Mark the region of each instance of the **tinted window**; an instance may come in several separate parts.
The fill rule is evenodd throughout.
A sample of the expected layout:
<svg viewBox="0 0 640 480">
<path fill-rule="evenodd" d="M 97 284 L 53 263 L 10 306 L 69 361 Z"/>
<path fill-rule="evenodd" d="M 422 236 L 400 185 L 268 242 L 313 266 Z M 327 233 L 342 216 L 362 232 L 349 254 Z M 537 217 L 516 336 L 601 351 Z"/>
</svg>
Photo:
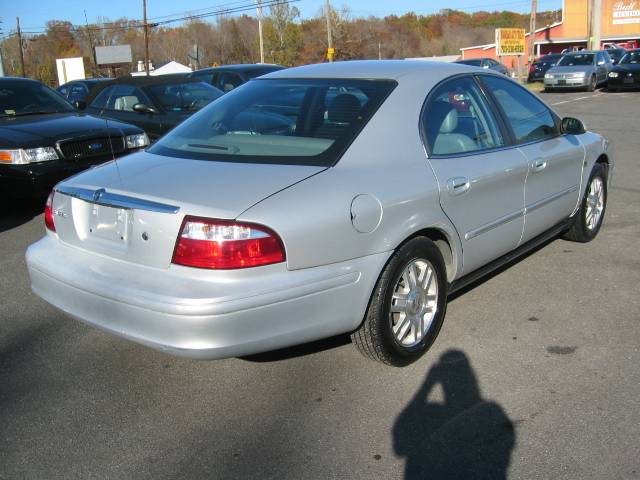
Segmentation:
<svg viewBox="0 0 640 480">
<path fill-rule="evenodd" d="M 66 98 L 69 91 L 69 87 L 67 86 L 62 86 L 64 87 L 59 87 L 57 90 L 60 94 Z"/>
<path fill-rule="evenodd" d="M 238 74 L 230 72 L 225 72 L 221 74 L 221 78 L 218 82 L 218 88 L 224 92 L 228 92 L 236 88 L 244 83 L 242 79 Z"/>
<path fill-rule="evenodd" d="M 457 62 L 455 63 L 457 63 L 474 66 L 481 66 L 482 64 L 482 60 L 480 59 L 473 59 L 469 60 L 465 60 Z"/>
<path fill-rule="evenodd" d="M 221 96 L 222 92 L 215 88 L 203 82 L 191 82 L 185 83 L 159 85 L 154 85 L 147 88 L 159 102 L 165 110 L 177 112 L 198 110 L 213 100 Z"/>
<path fill-rule="evenodd" d="M 594 54 L 567 54 L 558 62 L 558 66 L 576 66 L 593 65 L 594 61 Z"/>
<path fill-rule="evenodd" d="M 88 92 L 87 88 L 82 84 L 77 83 L 73 85 L 70 90 L 68 97 L 69 101 L 74 101 L 81 100 L 85 97 Z"/>
<path fill-rule="evenodd" d="M 272 66 L 274 67 L 260 67 L 262 68 L 248 70 L 244 72 L 245 76 L 250 79 L 254 78 L 276 71 L 280 70 L 283 68 L 276 66 Z"/>
<path fill-rule="evenodd" d="M 630 51 L 632 52 L 627 52 L 622 58 L 619 63 L 622 64 L 636 64 L 640 63 L 640 51 Z"/>
<path fill-rule="evenodd" d="M 422 115 L 422 127 L 426 135 L 430 153 L 436 155 L 463 153 L 470 152 L 503 146 L 504 142 L 496 121 L 481 91 L 473 79 L 469 77 L 449 81 L 438 88 L 431 97 Z"/>
<path fill-rule="evenodd" d="M 556 135 L 558 132 L 553 114 L 541 101 L 528 91 L 511 81 L 491 76 L 483 76 L 482 80 L 487 86 L 504 112 L 513 131 L 517 142 L 522 143 L 537 140 Z"/>
<path fill-rule="evenodd" d="M 155 144 L 149 152 L 163 155 L 214 161 L 311 165 L 332 165 L 374 113 L 395 86 L 395 82 L 387 81 L 315 79 L 311 80 L 267 79 L 253 81 L 225 95 L 188 119 Z"/>
<path fill-rule="evenodd" d="M 111 110 L 126 111 L 133 111 L 133 106 L 138 103 L 143 103 L 147 105 L 151 105 L 151 103 L 146 95 L 137 87 L 131 85 L 119 84 L 105 88 L 91 103 L 91 107 Z"/>
<path fill-rule="evenodd" d="M 39 83 L 28 81 L 4 81 L 0 83 L 0 116 L 15 116 L 26 115 L 36 113 L 48 113 L 74 111 L 73 107 L 58 93 Z"/>
</svg>

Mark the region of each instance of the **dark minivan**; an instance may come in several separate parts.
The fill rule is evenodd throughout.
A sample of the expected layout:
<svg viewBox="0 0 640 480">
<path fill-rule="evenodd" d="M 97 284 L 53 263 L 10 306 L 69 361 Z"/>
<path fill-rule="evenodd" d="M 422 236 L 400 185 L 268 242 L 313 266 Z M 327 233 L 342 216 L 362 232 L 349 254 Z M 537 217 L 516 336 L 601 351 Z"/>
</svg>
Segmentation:
<svg viewBox="0 0 640 480">
<path fill-rule="evenodd" d="M 190 74 L 190 77 L 199 79 L 212 85 L 225 93 L 241 85 L 254 78 L 276 71 L 286 68 L 275 64 L 239 64 L 237 65 L 229 65 L 218 67 L 214 67 L 198 70 Z"/>
</svg>

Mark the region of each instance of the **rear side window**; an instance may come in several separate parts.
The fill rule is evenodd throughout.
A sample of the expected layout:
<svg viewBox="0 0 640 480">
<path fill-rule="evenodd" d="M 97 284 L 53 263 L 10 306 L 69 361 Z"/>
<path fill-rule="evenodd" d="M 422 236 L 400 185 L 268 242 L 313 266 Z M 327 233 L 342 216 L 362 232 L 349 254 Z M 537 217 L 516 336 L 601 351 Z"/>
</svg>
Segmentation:
<svg viewBox="0 0 640 480">
<path fill-rule="evenodd" d="M 428 143 L 429 151 L 432 155 L 445 155 L 466 153 L 500 147 L 504 145 L 504 140 L 495 118 L 488 105 L 480 89 L 472 77 L 462 77 L 447 82 L 439 86 L 431 96 L 422 114 L 422 127 Z"/>
<path fill-rule="evenodd" d="M 508 80 L 492 76 L 482 76 L 482 80 L 491 92 L 502 109 L 514 134 L 517 143 L 524 143 L 539 140 L 557 135 L 558 131 L 554 115 L 543 103 L 527 90 Z"/>
<path fill-rule="evenodd" d="M 273 79 L 256 79 L 225 95 L 182 123 L 154 145 L 148 152 L 169 156 L 207 160 L 233 162 L 288 164 L 330 166 L 334 163 L 372 116 L 396 85 L 394 81 L 378 80 L 311 79 L 307 80 Z"/>
<path fill-rule="evenodd" d="M 238 74 L 230 72 L 225 72 L 221 74 L 221 77 L 218 82 L 218 88 L 224 92 L 228 92 L 236 88 L 244 83 L 242 79 Z"/>
</svg>

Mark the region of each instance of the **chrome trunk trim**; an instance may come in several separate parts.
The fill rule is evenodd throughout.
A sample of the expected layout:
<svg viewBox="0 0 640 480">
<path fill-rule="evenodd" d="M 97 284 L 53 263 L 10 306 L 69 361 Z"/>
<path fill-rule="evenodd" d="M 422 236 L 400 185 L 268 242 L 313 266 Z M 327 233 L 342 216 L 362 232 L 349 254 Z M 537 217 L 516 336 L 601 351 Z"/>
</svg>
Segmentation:
<svg viewBox="0 0 640 480">
<path fill-rule="evenodd" d="M 108 192 L 103 188 L 95 190 L 84 188 L 61 185 L 55 187 L 55 191 L 87 202 L 105 206 L 135 210 L 140 210 L 164 213 L 177 214 L 181 207 L 151 201 L 129 196 Z"/>
</svg>

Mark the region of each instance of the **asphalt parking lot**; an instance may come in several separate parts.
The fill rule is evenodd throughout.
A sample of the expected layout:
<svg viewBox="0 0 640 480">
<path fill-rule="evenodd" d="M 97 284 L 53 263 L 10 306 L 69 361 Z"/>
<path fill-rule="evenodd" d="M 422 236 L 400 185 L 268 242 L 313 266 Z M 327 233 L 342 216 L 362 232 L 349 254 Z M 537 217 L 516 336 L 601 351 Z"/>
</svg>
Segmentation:
<svg viewBox="0 0 640 480">
<path fill-rule="evenodd" d="M 599 91 L 541 94 L 560 114 L 582 118 L 591 130 L 607 135 L 615 144 L 616 168 L 603 230 L 593 243 L 577 244 L 556 239 L 505 270 L 463 292 L 451 301 L 443 330 L 429 355 L 409 367 L 395 370 L 363 359 L 344 337 L 245 359 L 204 362 L 176 359 L 77 323 L 31 294 L 24 259 L 25 248 L 43 234 L 44 226 L 38 205 L 27 205 L 0 221 L 0 478 L 54 479 L 281 478 L 385 478 L 640 479 L 640 249 L 640 140 L 637 117 L 640 112 L 640 92 L 610 94 Z"/>
</svg>

